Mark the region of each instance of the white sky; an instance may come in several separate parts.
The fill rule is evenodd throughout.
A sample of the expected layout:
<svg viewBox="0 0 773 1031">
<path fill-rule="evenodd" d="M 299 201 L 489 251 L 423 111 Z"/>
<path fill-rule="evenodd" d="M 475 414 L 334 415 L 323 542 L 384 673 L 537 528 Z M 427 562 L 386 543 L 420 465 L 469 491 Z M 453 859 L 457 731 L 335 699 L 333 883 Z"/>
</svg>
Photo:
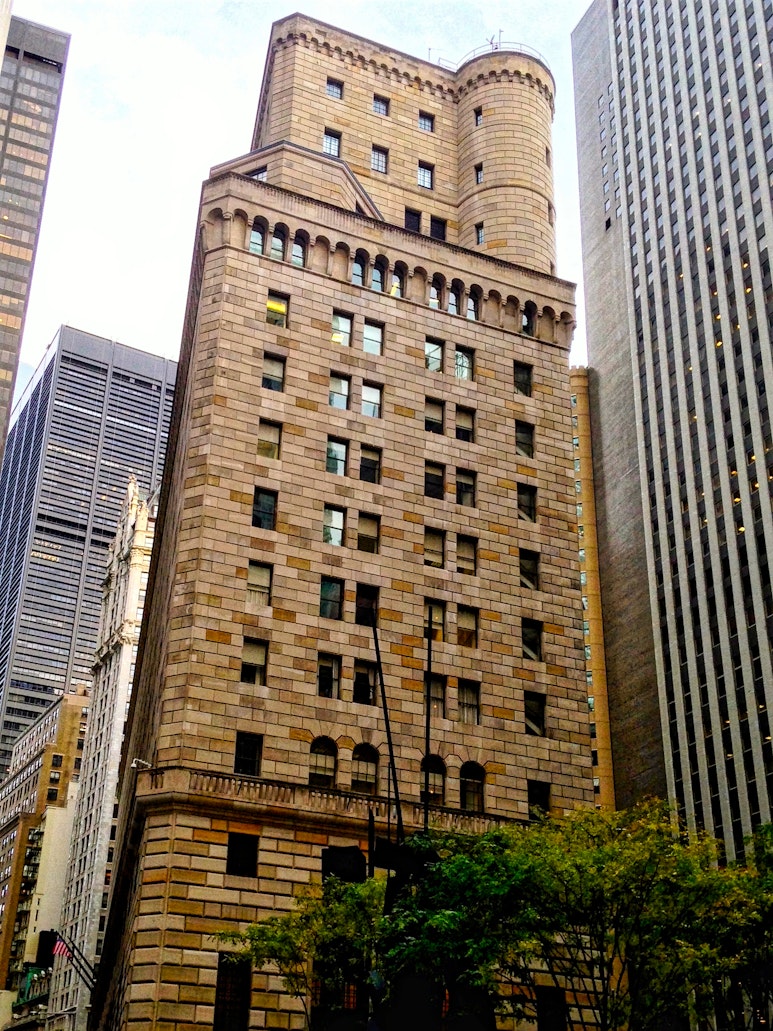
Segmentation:
<svg viewBox="0 0 773 1031">
<path fill-rule="evenodd" d="M 297 10 L 419 57 L 455 63 L 493 36 L 534 46 L 546 58 L 556 80 L 556 115 L 553 130 L 558 242 L 558 276 L 580 283 L 581 266 L 571 62 L 570 34 L 591 0 L 488 0 L 480 5 L 459 0 L 391 0 L 382 4 L 357 0 L 297 0 L 297 4 L 266 0 L 14 0 L 13 14 L 69 32 L 72 37 L 22 351 L 22 363 L 34 368 L 59 325 L 63 323 L 174 359 L 178 353 L 201 184 L 210 167 L 249 150 L 271 22 Z M 585 361 L 584 314 L 580 307 L 572 360 Z M 32 370 L 20 369 L 20 382 Z"/>
</svg>

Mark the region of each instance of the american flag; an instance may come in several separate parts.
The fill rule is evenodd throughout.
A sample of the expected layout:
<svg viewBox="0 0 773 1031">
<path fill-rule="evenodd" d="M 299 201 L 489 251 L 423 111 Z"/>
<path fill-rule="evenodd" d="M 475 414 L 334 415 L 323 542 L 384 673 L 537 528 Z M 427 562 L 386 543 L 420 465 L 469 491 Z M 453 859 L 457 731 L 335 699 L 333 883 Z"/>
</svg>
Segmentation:
<svg viewBox="0 0 773 1031">
<path fill-rule="evenodd" d="M 71 953 L 64 941 L 58 936 L 53 948 L 53 955 L 58 956 L 63 956 L 67 958 L 71 958 Z"/>
</svg>

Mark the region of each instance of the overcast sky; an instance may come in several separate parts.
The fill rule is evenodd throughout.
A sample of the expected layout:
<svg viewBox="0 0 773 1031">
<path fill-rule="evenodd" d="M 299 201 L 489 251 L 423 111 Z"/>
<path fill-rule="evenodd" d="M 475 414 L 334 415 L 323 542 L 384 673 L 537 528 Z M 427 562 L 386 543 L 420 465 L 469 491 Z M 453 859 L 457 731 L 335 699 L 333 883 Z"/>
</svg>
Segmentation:
<svg viewBox="0 0 773 1031">
<path fill-rule="evenodd" d="M 178 354 L 201 183 L 210 167 L 249 150 L 271 22 L 298 10 L 421 58 L 455 63 L 493 36 L 534 46 L 546 59 L 557 82 L 554 138 L 559 276 L 580 283 L 581 268 L 571 72 L 570 34 L 591 0 L 492 0 L 479 4 L 449 0 L 394 0 L 380 4 L 353 0 L 157 0 L 14 0 L 12 13 L 70 33 L 72 37 L 23 344 L 22 363 L 34 367 L 61 323 L 171 358 Z M 584 362 L 584 315 L 581 308 L 572 359 Z"/>
</svg>

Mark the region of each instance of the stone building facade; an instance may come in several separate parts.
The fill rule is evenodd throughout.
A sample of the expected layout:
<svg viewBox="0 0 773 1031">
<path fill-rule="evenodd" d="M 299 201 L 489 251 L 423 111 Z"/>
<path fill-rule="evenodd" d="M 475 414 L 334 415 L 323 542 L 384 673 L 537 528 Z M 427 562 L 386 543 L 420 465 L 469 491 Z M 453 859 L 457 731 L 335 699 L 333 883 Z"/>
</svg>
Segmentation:
<svg viewBox="0 0 773 1031">
<path fill-rule="evenodd" d="M 544 61 L 520 48 L 487 50 L 452 72 L 296 14 L 274 25 L 251 153 L 216 168 L 203 188 L 176 398 L 125 748 L 115 876 L 92 1027 L 194 1028 L 301 1027 L 302 1013 L 274 976 L 256 971 L 245 985 L 221 959 L 211 933 L 289 908 L 299 887 L 320 880 L 322 847 L 367 843 L 368 814 L 385 835 L 395 799 L 389 799 L 384 715 L 377 694 L 371 612 L 375 610 L 406 827 L 421 827 L 428 614 L 433 626 L 429 800 L 432 826 L 480 830 L 505 820 L 526 820 L 533 804 L 559 811 L 593 801 L 573 483 L 568 353 L 574 321 L 574 286 L 555 277 L 551 149 L 553 82 Z"/>
</svg>

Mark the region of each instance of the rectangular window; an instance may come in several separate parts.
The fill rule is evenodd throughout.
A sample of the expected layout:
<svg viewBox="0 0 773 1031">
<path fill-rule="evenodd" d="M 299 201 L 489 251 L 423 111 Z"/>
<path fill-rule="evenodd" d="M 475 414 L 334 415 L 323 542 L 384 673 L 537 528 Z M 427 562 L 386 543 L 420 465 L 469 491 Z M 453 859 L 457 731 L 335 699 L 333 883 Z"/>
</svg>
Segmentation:
<svg viewBox="0 0 773 1031">
<path fill-rule="evenodd" d="M 535 736 L 545 736 L 545 719 L 546 699 L 545 695 L 537 692 L 526 691 L 524 695 L 525 721 L 526 733 Z"/>
<path fill-rule="evenodd" d="M 257 877 L 257 869 L 259 837 L 257 835 L 233 832 L 229 832 L 227 847 L 226 874 L 234 876 L 249 877 Z"/>
<path fill-rule="evenodd" d="M 537 661 L 542 661 L 542 622 L 527 618 L 522 618 L 522 648 L 524 657 Z"/>
<path fill-rule="evenodd" d="M 430 236 L 435 239 L 442 241 L 446 241 L 447 225 L 446 220 L 431 215 L 430 222 Z"/>
<path fill-rule="evenodd" d="M 537 488 L 533 486 L 519 483 L 517 486 L 517 502 L 518 518 L 527 521 L 536 522 L 537 516 Z"/>
<path fill-rule="evenodd" d="M 388 173 L 388 149 L 379 146 L 373 145 L 371 153 L 371 170 L 384 174 Z"/>
<path fill-rule="evenodd" d="M 421 212 L 407 208 L 405 210 L 405 228 L 410 231 L 420 233 L 421 231 Z"/>
<path fill-rule="evenodd" d="M 444 431 L 444 406 L 443 402 L 425 398 L 425 431 L 442 435 Z"/>
<path fill-rule="evenodd" d="M 434 115 L 419 110 L 418 119 L 418 127 L 422 130 L 428 132 L 435 132 L 435 120 Z"/>
<path fill-rule="evenodd" d="M 334 130 L 325 128 L 323 138 L 323 152 L 331 156 L 339 157 L 341 148 L 341 134 Z"/>
<path fill-rule="evenodd" d="M 516 454 L 525 457 L 533 458 L 534 454 L 534 425 L 516 419 L 515 428 Z"/>
<path fill-rule="evenodd" d="M 288 324 L 288 318 L 289 298 L 285 295 L 269 291 L 267 298 L 267 303 L 266 322 L 279 327 L 286 327 Z"/>
<path fill-rule="evenodd" d="M 471 575 L 475 575 L 477 571 L 477 540 L 472 537 L 459 535 L 457 538 L 457 572 Z"/>
<path fill-rule="evenodd" d="M 455 375 L 457 379 L 473 381 L 474 377 L 474 351 L 471 349 L 457 346 L 455 350 Z"/>
<path fill-rule="evenodd" d="M 331 342 L 346 347 L 350 346 L 353 320 L 351 315 L 336 311 L 333 311 L 332 324 Z"/>
<path fill-rule="evenodd" d="M 381 469 L 381 450 L 376 448 L 362 446 L 361 450 L 359 479 L 363 481 L 376 484 L 380 483 Z"/>
<path fill-rule="evenodd" d="M 474 173 L 475 171 L 475 183 L 480 185 L 483 181 L 483 163 L 475 164 Z"/>
<path fill-rule="evenodd" d="M 432 190 L 434 186 L 434 166 L 425 162 L 419 162 L 417 172 L 417 182 L 418 186 L 428 190 Z"/>
<path fill-rule="evenodd" d="M 343 615 L 344 581 L 338 579 L 322 576 L 320 590 L 320 616 L 324 618 L 340 620 Z"/>
<path fill-rule="evenodd" d="M 378 617 L 378 606 L 379 588 L 375 586 L 366 584 L 357 584 L 356 589 L 355 612 L 355 623 L 369 627 L 373 625 L 373 619 Z"/>
<path fill-rule="evenodd" d="M 444 567 L 445 547 L 445 532 L 441 530 L 425 527 L 424 536 L 424 565 L 439 568 Z"/>
<path fill-rule="evenodd" d="M 446 710 L 446 677 L 439 675 L 433 675 L 430 679 L 429 691 L 430 709 L 431 716 L 439 718 L 445 718 Z"/>
<path fill-rule="evenodd" d="M 358 704 L 371 705 L 375 704 L 376 694 L 376 668 L 374 663 L 359 660 L 354 665 L 353 691 L 352 700 Z"/>
<path fill-rule="evenodd" d="M 466 679 L 458 679 L 458 714 L 461 722 L 476 725 L 480 723 L 480 686 L 477 682 Z"/>
<path fill-rule="evenodd" d="M 333 474 L 342 476 L 346 475 L 348 455 L 348 442 L 329 437 L 327 441 L 326 462 L 326 471 Z"/>
<path fill-rule="evenodd" d="M 456 424 L 455 431 L 456 439 L 468 442 L 474 442 L 475 432 L 475 411 L 471 409 L 457 406 L 456 411 Z"/>
<path fill-rule="evenodd" d="M 427 462 L 425 465 L 424 488 L 424 496 L 443 500 L 445 493 L 444 477 L 445 475 L 445 467 L 440 464 Z"/>
<path fill-rule="evenodd" d="M 271 605 L 272 566 L 249 559 L 247 583 L 247 599 L 255 606 L 262 607 Z"/>
<path fill-rule="evenodd" d="M 468 507 L 475 507 L 476 501 L 476 474 L 470 470 L 456 469 L 456 500 L 457 504 Z"/>
<path fill-rule="evenodd" d="M 276 517 L 277 497 L 276 492 L 255 487 L 254 493 L 252 517 L 252 526 L 266 530 L 274 530 Z"/>
<path fill-rule="evenodd" d="M 482 245 L 485 240 L 484 223 L 480 222 L 475 225 L 475 237 L 477 245 Z"/>
<path fill-rule="evenodd" d="M 457 644 L 461 647 L 478 648 L 478 610 L 470 607 L 459 606 L 457 612 Z"/>
<path fill-rule="evenodd" d="M 248 177 L 260 182 L 264 182 L 267 181 L 267 166 L 264 165 L 257 168 L 250 172 L 246 173 Z"/>
<path fill-rule="evenodd" d="M 521 586 L 533 589 L 539 589 L 539 561 L 540 557 L 538 552 L 524 549 L 519 549 L 519 560 L 520 582 Z"/>
<path fill-rule="evenodd" d="M 318 656 L 318 696 L 330 699 L 338 699 L 340 695 L 340 675 L 341 661 L 339 656 L 321 653 Z"/>
<path fill-rule="evenodd" d="M 360 513 L 358 520 L 358 540 L 357 547 L 360 551 L 372 553 L 378 553 L 379 549 L 380 529 L 380 520 L 378 516 Z"/>
<path fill-rule="evenodd" d="M 239 775 L 246 776 L 260 776 L 262 754 L 263 736 L 255 733 L 237 731 L 236 736 L 234 767 L 234 772 Z"/>
<path fill-rule="evenodd" d="M 62 768 L 63 764 L 63 755 L 59 754 L 54 754 L 51 758 L 51 768 Z"/>
<path fill-rule="evenodd" d="M 335 99 L 342 99 L 343 95 L 343 83 L 337 79 L 328 78 L 326 84 L 326 95 Z"/>
<path fill-rule="evenodd" d="M 435 372 L 442 372 L 443 366 L 444 341 L 435 338 L 427 337 L 425 341 L 425 368 L 430 371 Z"/>
<path fill-rule="evenodd" d="M 516 361 L 514 363 L 514 385 L 515 393 L 525 396 L 532 396 L 532 374 L 533 368 L 531 365 Z"/>
<path fill-rule="evenodd" d="M 446 607 L 444 602 L 430 599 L 425 599 L 424 612 L 424 638 L 428 636 L 431 624 L 432 641 L 443 641 L 445 638 L 445 615 Z"/>
<path fill-rule="evenodd" d="M 350 381 L 348 377 L 338 375 L 331 372 L 330 376 L 329 395 L 329 405 L 334 408 L 345 410 L 349 408 Z"/>
<path fill-rule="evenodd" d="M 227 953 L 220 952 L 218 957 L 213 1026 L 213 1031 L 248 1031 L 250 1020 L 252 973 L 250 961 L 239 962 L 231 960 Z"/>
<path fill-rule="evenodd" d="M 389 99 L 379 95 L 373 95 L 373 112 L 379 115 L 385 116 L 389 116 L 389 107 L 390 103 Z"/>
<path fill-rule="evenodd" d="M 362 414 L 372 418 L 380 418 L 381 414 L 382 398 L 382 388 L 374 384 L 364 383 L 362 390 Z"/>
<path fill-rule="evenodd" d="M 267 654 L 268 648 L 267 642 L 251 638 L 244 638 L 243 645 L 240 680 L 242 683 L 262 686 L 266 685 Z"/>
<path fill-rule="evenodd" d="M 280 455 L 281 435 L 281 424 L 260 420 L 258 431 L 257 453 L 261 458 L 278 459 Z"/>
<path fill-rule="evenodd" d="M 474 109 L 474 126 L 480 126 L 483 121 L 483 116 L 482 107 L 478 107 Z"/>
<path fill-rule="evenodd" d="M 285 359 L 277 356 L 266 354 L 264 357 L 262 377 L 262 384 L 263 388 L 280 392 L 284 390 L 285 368 Z"/>
<path fill-rule="evenodd" d="M 366 320 L 363 327 L 363 351 L 368 354 L 381 355 L 383 350 L 383 343 L 384 327 L 380 324 Z"/>
<path fill-rule="evenodd" d="M 550 809 L 550 783 L 536 780 L 527 780 L 527 787 L 528 805 L 530 817 L 533 817 L 533 810 L 537 810 L 543 813 L 548 813 Z"/>
<path fill-rule="evenodd" d="M 344 540 L 345 510 L 341 508 L 327 505 L 325 505 L 323 515 L 323 543 L 330 544 L 336 546 L 343 546 Z"/>
</svg>

